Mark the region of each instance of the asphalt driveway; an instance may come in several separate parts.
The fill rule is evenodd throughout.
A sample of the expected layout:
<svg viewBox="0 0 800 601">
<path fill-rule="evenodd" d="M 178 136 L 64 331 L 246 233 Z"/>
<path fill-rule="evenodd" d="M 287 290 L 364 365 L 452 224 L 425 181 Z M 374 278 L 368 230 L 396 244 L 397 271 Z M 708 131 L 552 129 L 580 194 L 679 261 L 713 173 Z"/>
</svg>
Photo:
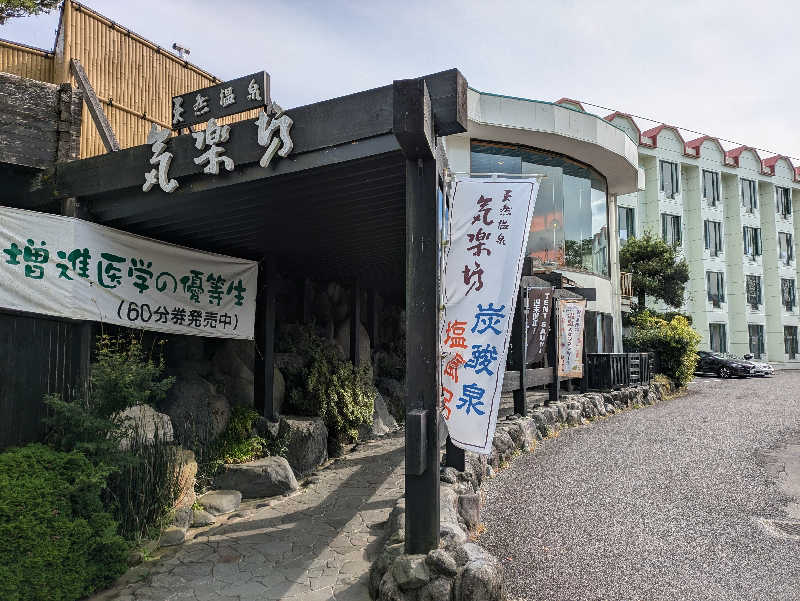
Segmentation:
<svg viewBox="0 0 800 601">
<path fill-rule="evenodd" d="M 534 601 L 631 600 L 743 600 L 800 601 L 800 505 L 791 503 L 793 493 L 800 499 L 800 373 L 780 372 L 772 378 L 739 380 L 697 378 L 684 397 L 620 414 L 585 427 L 572 428 L 541 444 L 534 453 L 522 456 L 485 485 L 487 502 L 481 518 L 488 529 L 479 542 L 503 561 L 508 597 Z"/>
</svg>

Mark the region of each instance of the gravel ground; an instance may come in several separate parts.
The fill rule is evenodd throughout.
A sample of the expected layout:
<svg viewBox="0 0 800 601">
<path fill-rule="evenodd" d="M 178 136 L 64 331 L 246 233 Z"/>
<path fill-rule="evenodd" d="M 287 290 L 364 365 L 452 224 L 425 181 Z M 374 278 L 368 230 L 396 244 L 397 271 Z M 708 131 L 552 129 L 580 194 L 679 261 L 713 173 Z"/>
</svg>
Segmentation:
<svg viewBox="0 0 800 601">
<path fill-rule="evenodd" d="M 800 600 L 800 537 L 779 537 L 763 526 L 760 518 L 787 519 L 787 497 L 776 484 L 776 454 L 786 445 L 800 443 L 800 372 L 780 372 L 771 378 L 739 380 L 696 379 L 685 396 L 650 407 L 629 411 L 585 427 L 571 428 L 540 444 L 534 453 L 522 456 L 485 485 L 487 503 L 481 514 L 487 530 L 479 542 L 504 562 L 507 593 L 511 599 L 559 601 L 604 600 L 690 600 L 783 601 Z"/>
</svg>

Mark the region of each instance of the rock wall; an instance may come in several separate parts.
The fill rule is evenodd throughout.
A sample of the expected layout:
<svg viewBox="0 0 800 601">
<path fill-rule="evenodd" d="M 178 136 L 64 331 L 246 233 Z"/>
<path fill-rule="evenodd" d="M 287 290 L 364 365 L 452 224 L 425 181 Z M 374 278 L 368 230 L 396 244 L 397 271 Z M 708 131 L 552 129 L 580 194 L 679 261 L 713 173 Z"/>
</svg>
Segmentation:
<svg viewBox="0 0 800 601">
<path fill-rule="evenodd" d="M 533 409 L 528 416 L 513 415 L 498 421 L 491 453 L 487 456 L 466 452 L 466 469 L 462 473 L 451 467 L 442 467 L 440 477 L 440 546 L 425 555 L 408 555 L 404 553 L 405 498 L 398 501 L 387 522 L 387 540 L 383 551 L 371 566 L 369 585 L 372 598 L 384 601 L 499 601 L 504 598 L 502 566 L 498 560 L 474 542 L 480 526 L 481 484 L 519 453 L 532 450 L 538 441 L 553 434 L 561 428 L 583 424 L 595 418 L 607 416 L 621 410 L 656 403 L 675 391 L 665 382 L 654 383 L 649 386 L 634 387 L 607 393 L 593 393 L 569 395 L 557 403 Z"/>
</svg>

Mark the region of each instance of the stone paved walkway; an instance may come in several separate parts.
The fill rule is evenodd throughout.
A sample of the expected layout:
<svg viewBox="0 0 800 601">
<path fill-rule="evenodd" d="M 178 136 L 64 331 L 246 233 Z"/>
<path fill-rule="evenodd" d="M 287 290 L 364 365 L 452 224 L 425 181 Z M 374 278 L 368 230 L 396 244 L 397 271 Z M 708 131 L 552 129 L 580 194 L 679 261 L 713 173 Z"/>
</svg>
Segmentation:
<svg viewBox="0 0 800 601">
<path fill-rule="evenodd" d="M 399 434 L 360 445 L 357 450 L 319 470 L 310 483 L 293 496 L 274 500 L 250 500 L 243 502 L 240 509 L 210 528 L 190 530 L 185 543 L 129 571 L 114 588 L 92 597 L 92 601 L 179 601 L 243 601 L 291 599 L 297 601 L 365 601 L 369 599 L 367 581 L 370 562 L 380 550 L 384 524 L 396 501 L 403 494 L 404 462 L 403 434 Z"/>
</svg>

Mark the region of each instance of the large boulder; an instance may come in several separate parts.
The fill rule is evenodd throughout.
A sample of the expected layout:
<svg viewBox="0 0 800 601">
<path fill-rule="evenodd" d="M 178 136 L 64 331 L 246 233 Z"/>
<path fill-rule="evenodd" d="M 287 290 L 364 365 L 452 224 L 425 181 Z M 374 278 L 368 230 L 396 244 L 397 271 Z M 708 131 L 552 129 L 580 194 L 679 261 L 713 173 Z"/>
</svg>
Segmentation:
<svg viewBox="0 0 800 601">
<path fill-rule="evenodd" d="M 459 601 L 500 601 L 504 597 L 503 593 L 502 570 L 495 559 L 477 559 L 467 563 L 456 579 L 455 585 L 454 598 Z"/>
<path fill-rule="evenodd" d="M 215 483 L 219 488 L 230 489 L 240 491 L 243 498 L 258 498 L 275 496 L 291 492 L 298 489 L 297 481 L 288 462 L 282 457 L 268 457 L 245 463 L 225 465 L 222 471 L 215 479 Z"/>
<path fill-rule="evenodd" d="M 159 412 L 149 405 L 141 404 L 129 408 L 115 415 L 115 420 L 128 430 L 127 434 L 120 440 L 120 449 L 127 450 L 132 446 L 132 437 L 151 445 L 157 436 L 160 441 L 171 442 L 174 438 L 172 422 L 169 416 Z"/>
<path fill-rule="evenodd" d="M 198 497 L 197 502 L 203 507 L 205 511 L 214 516 L 230 513 L 238 509 L 240 505 L 242 497 L 242 493 L 237 490 L 214 490 Z"/>
<path fill-rule="evenodd" d="M 359 427 L 359 439 L 366 440 L 382 436 L 397 429 L 397 422 L 388 410 L 385 401 L 380 393 L 376 392 L 373 402 L 374 407 L 372 424 L 365 424 Z"/>
<path fill-rule="evenodd" d="M 351 321 L 348 317 L 336 327 L 334 338 L 336 342 L 342 350 L 345 358 L 350 358 L 350 333 Z M 363 324 L 359 323 L 358 325 L 360 333 L 360 351 L 361 365 L 371 366 L 371 348 L 369 335 Z"/>
<path fill-rule="evenodd" d="M 218 384 L 217 391 L 222 394 L 234 405 L 254 406 L 254 365 L 255 355 L 253 342 L 244 340 L 226 340 L 214 354 L 212 364 L 214 379 Z"/>
<path fill-rule="evenodd" d="M 166 412 L 171 418 L 176 437 L 181 442 L 200 440 L 205 441 L 213 440 L 223 432 L 230 417 L 230 403 L 226 397 L 218 393 L 214 385 L 206 379 L 198 375 L 185 374 L 177 379 L 170 391 L 166 405 Z"/>
<path fill-rule="evenodd" d="M 327 449 L 328 445 L 328 432 L 322 418 L 316 417 L 282 416 L 280 422 L 279 437 L 286 437 L 287 443 L 286 460 L 298 476 L 303 475 L 314 470 L 328 459 Z"/>
</svg>

